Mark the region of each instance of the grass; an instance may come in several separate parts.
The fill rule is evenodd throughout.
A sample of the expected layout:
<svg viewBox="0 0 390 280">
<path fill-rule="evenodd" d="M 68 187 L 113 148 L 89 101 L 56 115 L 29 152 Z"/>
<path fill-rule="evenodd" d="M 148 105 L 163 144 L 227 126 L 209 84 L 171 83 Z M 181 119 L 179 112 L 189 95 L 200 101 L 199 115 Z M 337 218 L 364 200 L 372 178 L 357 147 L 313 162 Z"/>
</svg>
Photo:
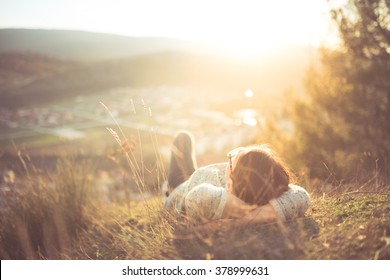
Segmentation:
<svg viewBox="0 0 390 280">
<path fill-rule="evenodd" d="M 312 216 L 320 226 L 320 232 L 317 238 L 308 243 L 307 254 L 307 258 L 312 259 L 390 259 L 390 192 L 382 193 L 355 193 L 332 198 L 319 198 L 314 200 L 313 205 L 308 214 Z"/>
<path fill-rule="evenodd" d="M 379 186 L 375 180 L 368 184 L 352 186 L 338 186 L 332 189 L 326 184 L 315 183 L 316 187 L 307 178 L 304 184 L 312 196 L 312 205 L 305 217 L 284 223 L 274 223 L 259 225 L 237 225 L 228 221 L 217 221 L 201 226 L 190 225 L 184 217 L 169 213 L 162 207 L 162 199 L 159 195 L 139 200 L 124 200 L 113 203 L 104 200 L 95 175 L 94 164 L 81 157 L 59 157 L 56 170 L 48 174 L 34 168 L 24 158 L 25 175 L 19 177 L 12 187 L 0 187 L 0 259 L 7 259 L 155 259 L 299 259 L 306 260 L 319 259 L 390 259 L 390 186 Z M 118 127 L 119 134 L 110 127 L 109 131 L 118 145 L 118 154 L 124 158 L 121 168 L 126 168 L 140 194 L 152 190 L 164 180 L 166 164 L 158 152 L 159 141 L 153 133 L 136 137 L 135 142 L 147 137 L 151 144 L 138 147 L 127 139 L 124 132 Z M 139 148 L 142 152 L 137 154 L 134 148 Z"/>
<path fill-rule="evenodd" d="M 107 203 L 100 199 L 90 175 L 92 170 L 86 162 L 74 169 L 74 162 L 78 158 L 61 160 L 58 164 L 57 173 L 51 176 L 32 175 L 18 184 L 24 185 L 13 191 L 9 191 L 3 196 L 0 220 L 0 259 L 205 259 L 390 259 L 390 192 L 387 188 L 371 193 L 356 192 L 327 196 L 313 197 L 312 206 L 307 213 L 305 218 L 283 224 L 272 224 L 238 227 L 226 221 L 215 222 L 204 226 L 190 227 L 183 217 L 177 217 L 163 210 L 161 198 L 157 196 L 139 201 L 130 201 L 130 203 Z"/>
</svg>

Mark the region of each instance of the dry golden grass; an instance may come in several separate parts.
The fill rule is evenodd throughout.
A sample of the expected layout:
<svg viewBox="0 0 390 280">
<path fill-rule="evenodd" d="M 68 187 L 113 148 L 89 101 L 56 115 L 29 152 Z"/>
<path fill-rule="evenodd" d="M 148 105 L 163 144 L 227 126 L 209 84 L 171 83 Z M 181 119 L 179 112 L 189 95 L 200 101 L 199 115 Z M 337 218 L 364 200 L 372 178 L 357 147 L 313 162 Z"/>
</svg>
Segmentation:
<svg viewBox="0 0 390 280">
<path fill-rule="evenodd" d="M 218 221 L 199 226 L 193 226 L 186 221 L 185 217 L 167 212 L 162 205 L 162 199 L 159 195 L 139 200 L 125 200 L 114 203 L 105 201 L 100 195 L 92 164 L 75 156 L 61 158 L 58 162 L 56 172 L 49 174 L 39 172 L 21 157 L 27 175 L 18 179 L 12 189 L 1 188 L 0 223 L 0 259 L 194 259 L 390 259 L 390 187 L 372 180 L 363 184 L 330 186 L 327 182 L 312 181 L 308 178 L 303 178 L 303 182 L 312 196 L 312 206 L 303 218 L 281 224 L 277 223 L 247 226 L 239 226 L 228 221 Z M 135 147 L 125 136 L 118 125 L 119 132 L 109 129 L 119 147 L 120 154 L 125 158 L 125 167 L 136 183 L 139 193 L 143 194 L 149 187 L 146 182 L 147 175 L 144 160 L 149 155 L 141 153 L 141 158 L 135 156 Z M 151 132 L 150 137 L 158 175 L 155 179 L 160 186 L 165 173 L 163 158 L 159 155 L 157 137 Z"/>
<path fill-rule="evenodd" d="M 168 213 L 162 207 L 161 197 L 157 197 L 136 201 L 117 203 L 103 202 L 91 189 L 93 182 L 88 179 L 83 170 L 66 161 L 62 161 L 59 165 L 57 174 L 51 178 L 46 176 L 28 177 L 18 189 L 3 195 L 0 235 L 0 259 L 245 259 L 390 259 L 390 193 L 387 187 L 374 193 L 347 193 L 330 196 L 314 196 L 312 205 L 305 218 L 283 224 L 269 224 L 253 226 L 236 226 L 232 223 L 222 221 L 195 227 L 186 222 L 185 218 Z"/>
</svg>

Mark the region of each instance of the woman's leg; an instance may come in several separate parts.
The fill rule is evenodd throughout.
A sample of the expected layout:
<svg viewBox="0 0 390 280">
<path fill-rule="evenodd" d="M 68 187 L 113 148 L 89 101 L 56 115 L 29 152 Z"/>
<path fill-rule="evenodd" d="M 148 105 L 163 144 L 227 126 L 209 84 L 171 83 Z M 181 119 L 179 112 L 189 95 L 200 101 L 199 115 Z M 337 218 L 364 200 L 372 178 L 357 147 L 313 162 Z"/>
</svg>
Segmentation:
<svg viewBox="0 0 390 280">
<path fill-rule="evenodd" d="M 190 177 L 197 167 L 195 150 L 195 146 L 193 137 L 191 133 L 184 131 L 180 131 L 176 136 L 173 142 L 171 149 L 171 160 L 169 168 L 168 177 L 168 192 L 170 192 Z"/>
</svg>

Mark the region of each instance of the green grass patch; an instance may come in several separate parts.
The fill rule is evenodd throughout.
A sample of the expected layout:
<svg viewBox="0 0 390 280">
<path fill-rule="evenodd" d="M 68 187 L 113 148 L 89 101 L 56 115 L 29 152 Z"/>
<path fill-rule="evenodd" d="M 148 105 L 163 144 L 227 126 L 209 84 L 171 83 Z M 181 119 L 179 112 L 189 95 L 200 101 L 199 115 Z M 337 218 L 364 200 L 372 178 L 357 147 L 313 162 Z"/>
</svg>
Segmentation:
<svg viewBox="0 0 390 280">
<path fill-rule="evenodd" d="M 390 259 L 390 192 L 385 193 L 371 194 L 355 194 L 345 195 L 335 198 L 319 198 L 314 200 L 311 208 L 308 214 L 314 218 L 319 225 L 320 229 L 319 235 L 307 243 L 306 256 L 309 259 Z"/>
</svg>

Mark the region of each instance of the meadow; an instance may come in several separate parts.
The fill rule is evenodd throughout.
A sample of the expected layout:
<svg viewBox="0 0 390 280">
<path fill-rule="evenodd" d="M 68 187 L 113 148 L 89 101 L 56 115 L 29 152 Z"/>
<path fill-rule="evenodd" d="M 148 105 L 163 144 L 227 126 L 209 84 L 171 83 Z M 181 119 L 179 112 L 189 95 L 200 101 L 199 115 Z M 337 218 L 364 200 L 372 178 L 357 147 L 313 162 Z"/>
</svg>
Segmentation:
<svg viewBox="0 0 390 280">
<path fill-rule="evenodd" d="M 316 182 L 307 177 L 300 178 L 300 183 L 308 189 L 312 199 L 312 204 L 305 217 L 283 223 L 274 223 L 258 225 L 245 225 L 227 221 L 212 222 L 202 225 L 192 225 L 182 216 L 167 212 L 163 207 L 163 199 L 160 189 L 145 181 L 144 166 L 129 145 L 118 142 L 126 171 L 139 190 L 135 193 L 127 193 L 119 200 L 107 200 L 94 175 L 96 164 L 90 159 L 76 155 L 65 155 L 57 159 L 55 170 L 49 173 L 34 167 L 27 155 L 19 154 L 25 173 L 14 180 L 12 188 L 6 187 L 1 188 L 0 259 L 108 259 L 112 260 L 127 259 L 295 259 L 303 260 L 346 259 L 390 259 L 390 240 L 388 236 L 390 229 L 390 191 L 388 186 L 378 184 L 374 177 L 363 184 L 330 186 L 323 182 Z M 164 181 L 165 163 L 159 155 L 155 160 L 160 166 L 157 171 L 160 175 L 159 182 Z"/>
<path fill-rule="evenodd" d="M 178 41 L 159 39 L 141 40 L 139 46 L 150 51 L 141 53 L 133 38 L 63 31 L 3 30 L 0 35 L 8 45 L 0 52 L 0 167 L 2 171 L 0 193 L 0 259 L 223 259 L 374 260 L 390 259 L 390 97 L 388 73 L 390 68 L 389 1 L 381 0 L 369 1 L 351 0 L 328 9 L 339 41 L 320 47 L 287 45 L 249 59 L 194 52 L 194 48 L 164 48 Z M 223 220 L 200 225 L 191 224 L 184 216 L 164 210 L 161 187 L 166 179 L 170 145 L 174 132 L 184 128 L 193 132 L 201 149 L 200 166 L 226 160 L 226 151 L 238 146 L 256 143 L 269 143 L 286 161 L 296 176 L 296 183 L 306 188 L 311 197 L 311 206 L 304 216 L 292 221 L 252 225 Z M 237 118 L 237 112 L 257 112 L 249 121 Z M 266 43 L 256 25 L 252 38 Z M 283 18 L 270 13 L 276 22 L 287 26 Z M 58 136 L 68 138 L 66 142 L 58 141 Z"/>
<path fill-rule="evenodd" d="M 282 111 L 274 96 L 266 103 L 264 96 L 256 96 L 249 100 L 241 97 L 215 96 L 204 104 L 204 96 L 184 95 L 180 87 L 149 87 L 145 88 L 124 88 L 77 98 L 67 98 L 48 105 L 43 112 L 52 110 L 54 116 L 59 113 L 73 114 L 68 123 L 61 124 L 61 117 L 44 131 L 23 127 L 2 131 L 5 136 L 11 133 L 32 133 L 13 141 L 2 139 L 1 167 L 4 171 L 7 161 L 17 172 L 12 182 L 2 183 L 0 206 L 0 259 L 97 259 L 285 259 L 314 260 L 332 259 L 390 259 L 390 186 L 382 181 L 377 171 L 368 176 L 348 181 L 336 180 L 331 172 L 320 180 L 307 169 L 296 169 L 297 183 L 307 189 L 311 196 L 312 204 L 305 216 L 294 221 L 256 225 L 245 225 L 227 221 L 212 222 L 204 225 L 193 226 L 182 216 L 164 210 L 161 187 L 166 179 L 169 156 L 167 151 L 173 136 L 158 134 L 152 127 L 175 131 L 181 125 L 180 121 L 187 121 L 198 135 L 210 134 L 231 139 L 241 133 L 240 146 L 250 142 L 270 143 L 293 163 L 294 155 L 288 141 L 288 135 L 279 125 L 290 116 L 276 113 Z M 241 130 L 233 120 L 235 110 L 248 107 L 248 103 L 265 117 L 266 121 L 248 130 Z M 203 142 L 203 152 L 198 161 L 201 165 L 226 160 L 226 153 L 219 142 L 210 145 L 210 139 L 206 137 Z M 78 128 L 86 137 L 62 140 L 51 132 L 62 126 Z M 221 118 L 212 119 L 213 114 L 200 115 L 192 108 L 200 108 L 209 113 L 222 112 L 232 124 L 219 131 Z M 153 106 L 153 111 L 148 110 L 142 97 L 151 94 L 146 104 Z M 136 115 L 132 110 L 133 100 L 136 100 Z M 181 105 L 171 102 L 180 98 Z M 258 135 L 248 133 L 254 129 Z"/>
</svg>

